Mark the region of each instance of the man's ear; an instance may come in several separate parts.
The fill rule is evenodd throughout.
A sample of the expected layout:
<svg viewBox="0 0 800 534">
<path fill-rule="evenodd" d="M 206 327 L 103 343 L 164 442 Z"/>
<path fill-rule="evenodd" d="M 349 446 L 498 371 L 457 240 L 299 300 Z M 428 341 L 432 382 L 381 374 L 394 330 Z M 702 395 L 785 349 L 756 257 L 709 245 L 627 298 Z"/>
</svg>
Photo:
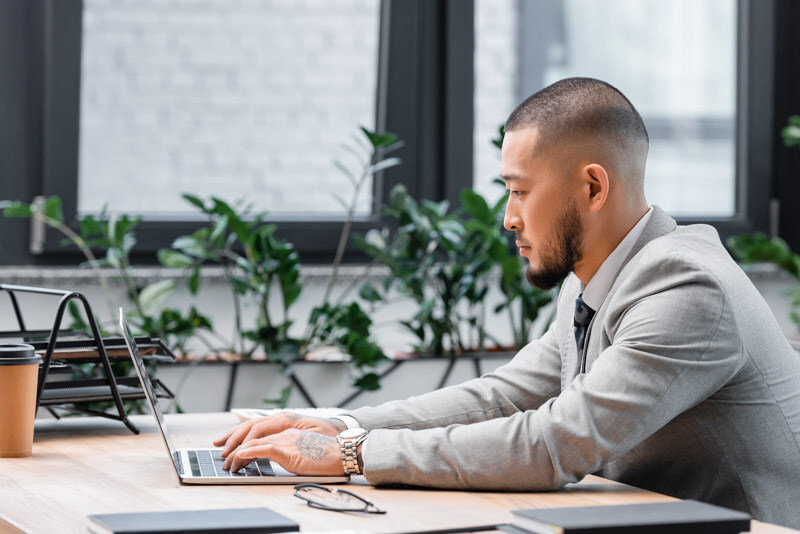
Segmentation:
<svg viewBox="0 0 800 534">
<path fill-rule="evenodd" d="M 584 166 L 582 174 L 585 183 L 584 190 L 588 192 L 587 205 L 590 211 L 597 211 L 601 209 L 605 203 L 608 197 L 610 183 L 608 175 L 603 166 L 594 163 Z"/>
</svg>

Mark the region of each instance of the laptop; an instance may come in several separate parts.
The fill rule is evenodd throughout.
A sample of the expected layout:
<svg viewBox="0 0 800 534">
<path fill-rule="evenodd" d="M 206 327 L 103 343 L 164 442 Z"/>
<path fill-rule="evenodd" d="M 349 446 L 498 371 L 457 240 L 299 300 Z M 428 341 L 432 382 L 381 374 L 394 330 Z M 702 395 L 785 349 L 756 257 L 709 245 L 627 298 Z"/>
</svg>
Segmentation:
<svg viewBox="0 0 800 534">
<path fill-rule="evenodd" d="M 220 455 L 221 449 L 206 448 L 196 449 L 176 449 L 173 444 L 163 415 L 152 387 L 148 371 L 125 317 L 124 312 L 120 307 L 120 326 L 137 374 L 139 378 L 175 471 L 181 484 L 296 484 L 305 482 L 326 483 L 340 483 L 349 481 L 349 476 L 313 476 L 297 475 L 286 470 L 278 464 L 267 459 L 255 460 L 237 472 L 230 472 L 222 468 L 223 459 Z"/>
</svg>

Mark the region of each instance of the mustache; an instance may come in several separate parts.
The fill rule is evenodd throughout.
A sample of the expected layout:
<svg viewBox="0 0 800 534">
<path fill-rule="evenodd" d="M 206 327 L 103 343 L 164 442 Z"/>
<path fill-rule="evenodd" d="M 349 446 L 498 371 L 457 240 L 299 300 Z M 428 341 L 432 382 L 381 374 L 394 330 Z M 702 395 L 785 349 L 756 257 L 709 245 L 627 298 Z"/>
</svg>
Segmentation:
<svg viewBox="0 0 800 534">
<path fill-rule="evenodd" d="M 524 246 L 530 246 L 530 244 L 520 233 L 516 232 L 515 233 L 515 239 L 517 243 L 521 243 Z"/>
</svg>

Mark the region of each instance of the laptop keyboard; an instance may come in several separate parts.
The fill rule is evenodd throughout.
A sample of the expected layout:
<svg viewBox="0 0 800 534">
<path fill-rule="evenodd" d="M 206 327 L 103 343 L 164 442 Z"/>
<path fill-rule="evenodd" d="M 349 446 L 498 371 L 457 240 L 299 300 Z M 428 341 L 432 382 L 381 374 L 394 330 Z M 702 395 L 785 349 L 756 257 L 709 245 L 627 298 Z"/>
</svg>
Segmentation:
<svg viewBox="0 0 800 534">
<path fill-rule="evenodd" d="M 221 450 L 189 450 L 187 452 L 192 475 L 198 477 L 252 477 L 275 476 L 268 459 L 263 459 L 255 460 L 235 473 L 221 468 L 224 460 L 220 455 Z"/>
</svg>

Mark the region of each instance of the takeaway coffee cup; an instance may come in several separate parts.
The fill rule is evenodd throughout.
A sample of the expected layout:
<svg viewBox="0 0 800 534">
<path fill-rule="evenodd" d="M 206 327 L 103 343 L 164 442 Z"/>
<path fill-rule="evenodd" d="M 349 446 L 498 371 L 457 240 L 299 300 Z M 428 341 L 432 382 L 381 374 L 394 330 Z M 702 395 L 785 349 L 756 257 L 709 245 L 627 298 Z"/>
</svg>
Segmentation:
<svg viewBox="0 0 800 534">
<path fill-rule="evenodd" d="M 38 367 L 42 360 L 35 352 L 31 345 L 23 344 L 0 344 L 0 457 L 26 457 L 31 455 L 34 429 L 36 395 L 38 379 Z"/>
</svg>

